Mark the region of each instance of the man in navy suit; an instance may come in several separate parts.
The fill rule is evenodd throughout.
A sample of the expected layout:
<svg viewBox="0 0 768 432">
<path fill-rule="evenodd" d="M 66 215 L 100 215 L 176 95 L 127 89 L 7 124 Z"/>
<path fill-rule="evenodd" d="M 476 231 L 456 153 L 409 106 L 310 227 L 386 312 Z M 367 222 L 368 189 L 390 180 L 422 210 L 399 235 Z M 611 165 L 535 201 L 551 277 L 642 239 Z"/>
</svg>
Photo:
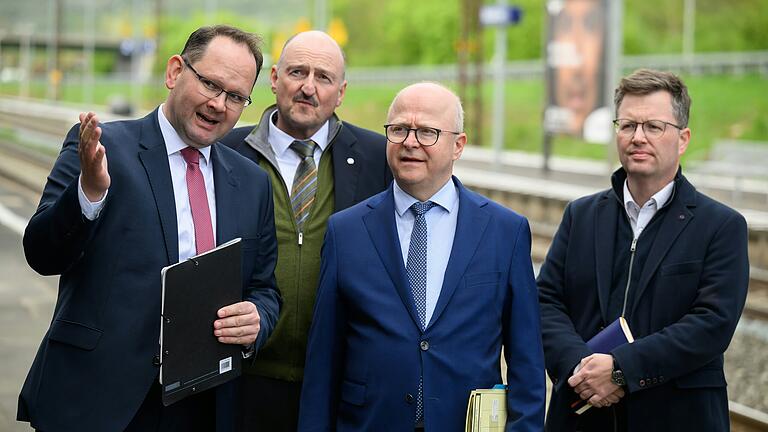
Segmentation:
<svg viewBox="0 0 768 432">
<path fill-rule="evenodd" d="M 35 429 L 45 431 L 210 431 L 232 419 L 217 419 L 215 390 L 209 390 L 163 408 L 158 381 L 161 296 L 160 269 L 239 236 L 243 239 L 243 301 L 221 308 L 210 332 L 222 343 L 242 345 L 246 355 L 264 343 L 274 327 L 279 313 L 280 297 L 275 285 L 276 245 L 270 183 L 266 174 L 252 163 L 227 147 L 212 145 L 234 126 L 249 98 L 262 63 L 259 37 L 225 25 L 199 28 L 189 38 L 181 54 L 168 59 L 165 82 L 170 91 L 165 103 L 143 119 L 100 124 L 94 113 L 80 114 L 81 123 L 70 131 L 46 185 L 36 214 L 32 217 L 24 235 L 24 249 L 30 266 L 43 275 L 60 275 L 59 293 L 52 322 L 41 344 L 19 398 L 18 419 L 30 422 Z"/>
<path fill-rule="evenodd" d="M 684 83 L 674 74 L 640 69 L 621 81 L 615 93 L 617 148 L 622 167 L 612 175 L 612 188 L 569 203 L 539 276 L 543 337 L 548 372 L 554 385 L 547 418 L 547 431 L 728 431 L 729 415 L 723 359 L 745 303 L 749 276 L 746 221 L 739 213 L 698 192 L 681 173 L 680 160 L 692 137 L 688 122 L 691 101 Z M 627 320 L 635 343 L 621 345 L 607 353 L 595 353 L 584 343 L 621 316 Z M 570 405 L 580 397 L 594 406 L 582 415 L 575 415 Z"/>
<path fill-rule="evenodd" d="M 284 302 L 281 316 L 273 335 L 253 363 L 244 367 L 238 417 L 238 423 L 242 431 L 265 430 L 272 432 L 296 432 L 300 394 L 303 376 L 307 340 L 320 270 L 320 252 L 329 216 L 386 189 L 392 179 L 385 155 L 386 140 L 384 136 L 340 120 L 334 111 L 342 104 L 346 88 L 344 56 L 340 47 L 328 34 L 318 31 L 307 31 L 293 36 L 285 43 L 279 61 L 270 69 L 271 88 L 276 97 L 276 104 L 265 109 L 259 125 L 236 128 L 221 141 L 257 163 L 269 173 L 272 181 L 278 246 L 276 277 Z M 292 213 L 293 199 L 302 192 L 293 188 L 302 159 L 291 147 L 296 140 L 314 142 L 311 158 L 315 168 L 317 189 L 305 223 L 298 225 Z"/>
<path fill-rule="evenodd" d="M 463 431 L 468 398 L 472 389 L 490 387 L 502 381 L 500 363 L 502 348 L 507 365 L 507 431 L 540 431 L 544 422 L 544 377 L 537 297 L 530 255 L 530 230 L 525 218 L 463 187 L 452 174 L 453 163 L 461 156 L 466 140 L 460 101 L 451 91 L 434 83 L 421 83 L 403 89 L 390 106 L 387 126 L 387 159 L 396 180 L 387 190 L 330 218 L 324 246 L 321 276 L 309 340 L 299 419 L 299 431 Z"/>
</svg>

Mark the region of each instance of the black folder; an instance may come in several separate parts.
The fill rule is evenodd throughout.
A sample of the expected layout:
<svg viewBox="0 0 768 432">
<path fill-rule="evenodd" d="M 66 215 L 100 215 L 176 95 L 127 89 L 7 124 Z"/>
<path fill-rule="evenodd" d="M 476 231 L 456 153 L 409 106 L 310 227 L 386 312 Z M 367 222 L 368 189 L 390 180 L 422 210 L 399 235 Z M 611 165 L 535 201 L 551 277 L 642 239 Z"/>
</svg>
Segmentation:
<svg viewBox="0 0 768 432">
<path fill-rule="evenodd" d="M 214 249 L 163 269 L 161 273 L 162 281 L 162 307 L 160 341 L 160 379 L 163 405 L 167 406 L 190 395 L 215 387 L 240 375 L 242 357 L 240 345 L 221 344 L 214 335 L 213 323 L 217 318 L 218 308 L 242 301 L 241 252 L 241 243 L 239 238 L 223 244 Z"/>
</svg>

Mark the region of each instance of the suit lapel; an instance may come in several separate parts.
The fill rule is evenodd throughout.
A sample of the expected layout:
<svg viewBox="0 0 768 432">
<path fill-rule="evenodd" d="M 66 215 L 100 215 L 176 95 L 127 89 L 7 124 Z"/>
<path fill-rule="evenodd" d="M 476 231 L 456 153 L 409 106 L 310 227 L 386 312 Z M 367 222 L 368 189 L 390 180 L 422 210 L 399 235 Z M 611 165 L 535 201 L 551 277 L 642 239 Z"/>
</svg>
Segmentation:
<svg viewBox="0 0 768 432">
<path fill-rule="evenodd" d="M 393 187 L 391 185 L 378 201 L 369 201 L 368 205 L 373 209 L 362 218 L 373 244 L 404 305 L 408 311 L 415 325 L 421 330 L 421 322 L 417 313 L 407 278 L 400 245 L 395 218 Z"/>
<path fill-rule="evenodd" d="M 233 172 L 224 154 L 217 146 L 221 144 L 215 144 L 211 146 L 211 155 L 213 166 L 213 174 L 216 199 L 216 234 L 217 244 L 221 244 L 235 237 L 235 233 L 239 232 L 236 217 L 236 212 L 232 211 L 237 205 L 236 200 L 238 196 L 239 181 Z"/>
<path fill-rule="evenodd" d="M 686 226 L 694 218 L 694 214 L 688 207 L 689 203 L 693 207 L 693 187 L 683 180 L 676 187 L 675 195 L 680 195 L 678 199 L 673 195 L 668 208 L 661 221 L 661 225 L 649 252 L 647 260 L 641 271 L 641 277 L 632 300 L 628 316 L 631 317 L 649 283 L 651 277 L 655 275 L 657 268 Z M 634 291 L 630 287 L 630 292 Z"/>
<path fill-rule="evenodd" d="M 457 178 L 453 177 L 459 193 L 459 212 L 457 218 L 457 224 L 450 256 L 446 269 L 442 286 L 438 301 L 427 328 L 431 327 L 440 317 L 458 286 L 482 238 L 490 217 L 482 208 L 487 204 L 487 200 L 479 195 L 470 194 L 463 186 Z"/>
<path fill-rule="evenodd" d="M 146 172 L 158 211 L 164 242 L 169 263 L 175 263 L 179 261 L 178 240 L 178 230 L 176 216 L 175 202 L 171 175 L 166 147 L 160 131 L 157 116 L 157 110 L 142 121 L 140 142 L 139 158 Z"/>
<path fill-rule="evenodd" d="M 615 198 L 609 190 L 598 204 L 594 222 L 594 244 L 596 245 L 595 256 L 595 267 L 599 303 L 603 322 L 607 322 L 608 310 L 608 301 L 612 282 L 614 255 L 614 250 L 616 238 L 616 225 L 619 207 L 615 202 Z"/>
<path fill-rule="evenodd" d="M 334 198 L 335 202 L 334 206 L 337 211 L 352 206 L 355 202 L 355 197 L 358 183 L 360 164 L 362 158 L 355 144 L 357 140 L 355 136 L 347 129 L 342 124 L 338 135 L 332 145 L 331 151 L 333 156 L 334 182 Z"/>
</svg>

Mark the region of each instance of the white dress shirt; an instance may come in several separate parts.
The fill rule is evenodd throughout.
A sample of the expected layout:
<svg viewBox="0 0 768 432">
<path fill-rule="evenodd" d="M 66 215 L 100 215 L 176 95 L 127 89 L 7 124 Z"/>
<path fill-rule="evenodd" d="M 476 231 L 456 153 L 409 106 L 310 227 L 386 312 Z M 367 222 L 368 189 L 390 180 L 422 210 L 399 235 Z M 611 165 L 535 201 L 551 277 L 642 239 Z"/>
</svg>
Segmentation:
<svg viewBox="0 0 768 432">
<path fill-rule="evenodd" d="M 163 104 L 158 110 L 158 120 L 167 153 L 173 187 L 178 231 L 179 261 L 183 261 L 196 254 L 194 227 L 189 200 L 186 181 L 186 164 L 180 152 L 187 144 L 183 142 L 163 113 Z M 199 149 L 202 155 L 199 166 L 204 179 L 215 243 L 216 235 L 216 211 L 213 169 L 211 158 L 211 147 Z M 80 180 L 79 181 L 78 195 L 83 215 L 90 220 L 95 220 L 103 209 L 107 194 L 99 202 L 93 203 L 88 200 L 83 191 Z"/>
<path fill-rule="evenodd" d="M 457 223 L 459 204 L 458 192 L 454 183 L 450 178 L 443 187 L 427 200 L 438 204 L 425 213 L 428 237 L 427 244 L 426 322 L 428 326 L 441 292 L 445 273 L 452 249 Z M 405 192 L 394 182 L 395 217 L 403 261 L 406 266 L 411 236 L 415 220 L 415 214 L 409 208 L 418 200 Z"/>
<path fill-rule="evenodd" d="M 279 172 L 283 180 L 288 193 L 290 195 L 296 170 L 302 160 L 296 152 L 290 149 L 290 144 L 297 138 L 294 138 L 278 128 L 275 123 L 278 113 L 276 110 L 272 115 L 269 122 L 269 128 L 268 141 L 274 151 L 278 165 Z M 327 120 L 316 133 L 311 138 L 317 145 L 314 150 L 314 158 L 316 167 L 319 167 L 320 160 L 323 152 L 328 145 L 328 137 L 329 123 Z"/>
<path fill-rule="evenodd" d="M 670 182 L 663 188 L 655 194 L 644 204 L 642 208 L 636 203 L 629 190 L 627 180 L 625 180 L 623 191 L 625 211 L 629 217 L 632 229 L 634 234 L 634 238 L 637 239 L 658 210 L 662 208 L 667 202 L 673 193 L 674 181 Z"/>
</svg>

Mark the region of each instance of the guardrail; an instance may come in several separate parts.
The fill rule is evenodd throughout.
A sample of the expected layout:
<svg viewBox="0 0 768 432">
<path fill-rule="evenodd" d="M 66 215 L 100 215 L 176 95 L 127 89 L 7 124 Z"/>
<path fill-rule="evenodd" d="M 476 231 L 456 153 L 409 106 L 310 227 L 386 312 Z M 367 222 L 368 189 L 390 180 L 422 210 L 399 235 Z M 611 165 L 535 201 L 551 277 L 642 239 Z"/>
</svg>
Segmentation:
<svg viewBox="0 0 768 432">
<path fill-rule="evenodd" d="M 751 51 L 747 52 L 730 52 L 698 53 L 686 58 L 680 54 L 662 54 L 627 56 L 622 57 L 621 63 L 624 73 L 643 67 L 695 74 L 741 74 L 751 72 L 768 74 L 768 51 Z M 353 67 L 347 69 L 347 77 L 350 82 L 357 83 L 434 81 L 458 81 L 458 64 L 428 66 L 422 65 L 367 68 Z M 543 59 L 511 61 L 506 63 L 504 75 L 507 80 L 520 79 L 543 78 L 545 67 Z M 483 64 L 482 69 L 483 79 L 492 79 L 493 67 L 489 64 Z M 475 65 L 468 65 L 468 76 L 474 76 L 476 72 Z"/>
</svg>

